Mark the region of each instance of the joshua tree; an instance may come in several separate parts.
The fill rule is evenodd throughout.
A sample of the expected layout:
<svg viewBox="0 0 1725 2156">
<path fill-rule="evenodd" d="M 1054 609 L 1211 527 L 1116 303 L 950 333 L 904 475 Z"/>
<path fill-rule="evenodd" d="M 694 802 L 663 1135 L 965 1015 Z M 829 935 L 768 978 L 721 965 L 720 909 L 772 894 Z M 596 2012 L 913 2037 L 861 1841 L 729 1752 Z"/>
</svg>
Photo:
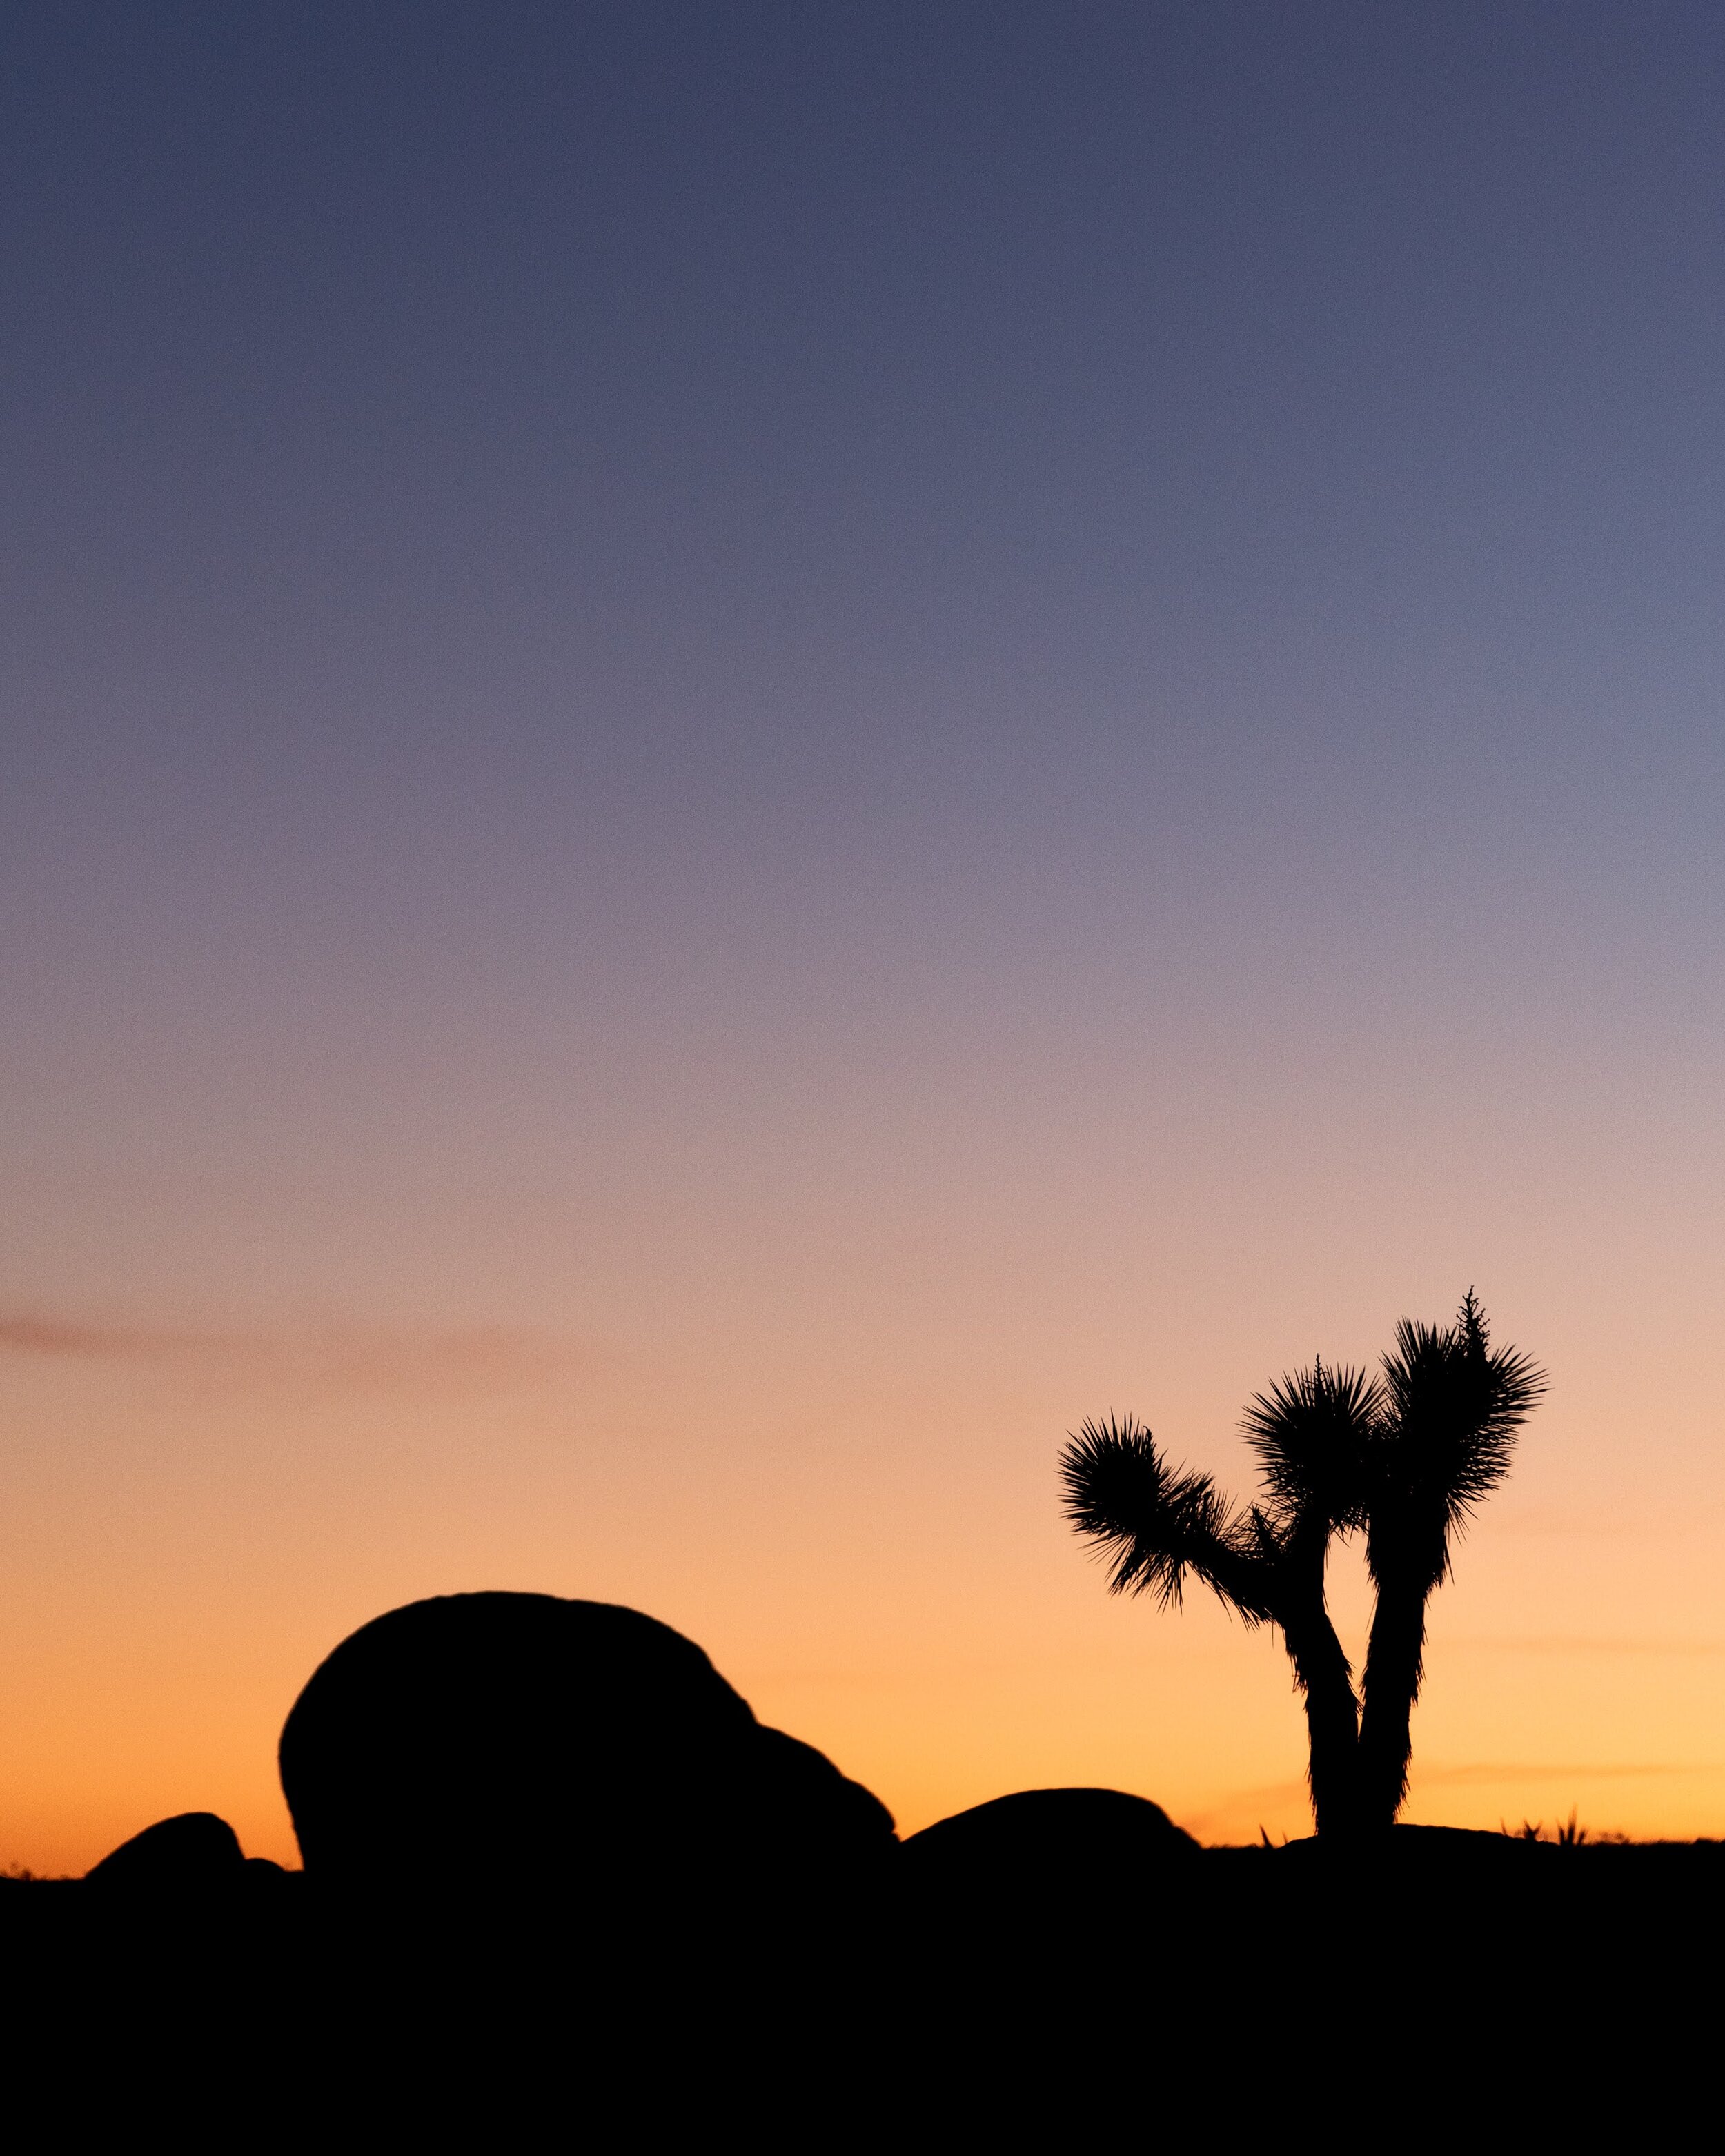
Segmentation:
<svg viewBox="0 0 1725 2156">
<path fill-rule="evenodd" d="M 1476 1507 L 1506 1476 L 1517 1430 L 1546 1387 L 1543 1372 L 1513 1348 L 1492 1352 L 1483 1312 L 1471 1288 L 1452 1327 L 1439 1329 L 1402 1321 L 1394 1351 L 1384 1358 L 1383 1413 L 1369 1451 L 1366 1555 L 1377 1598 L 1363 1680 L 1359 1757 L 1361 1815 L 1368 1825 L 1392 1824 L 1406 1795 L 1411 1717 L 1422 1681 L 1426 1603 L 1451 1568 L 1451 1536 L 1464 1530 Z"/>
<path fill-rule="evenodd" d="M 1325 1558 L 1332 1534 L 1363 1525 L 1365 1463 L 1380 1407 L 1378 1389 L 1353 1370 L 1328 1371 L 1317 1363 L 1255 1398 L 1245 1414 L 1245 1431 L 1260 1460 L 1266 1502 L 1238 1512 L 1219 1496 L 1209 1476 L 1169 1469 L 1149 1431 L 1133 1422 L 1086 1423 L 1062 1457 L 1069 1518 L 1112 1558 L 1111 1592 L 1151 1593 L 1162 1606 L 1178 1605 L 1189 1568 L 1250 1625 L 1271 1621 L 1281 1629 L 1307 1714 L 1310 1787 L 1319 1833 L 1344 1834 L 1356 1823 L 1357 1708 L 1350 1666 L 1326 1609 Z"/>
<path fill-rule="evenodd" d="M 1162 1606 L 1178 1605 L 1189 1569 L 1251 1625 L 1271 1621 L 1281 1628 L 1307 1714 L 1310 1787 L 1319 1835 L 1341 1835 L 1392 1823 L 1405 1794 L 1411 1712 L 1422 1675 L 1425 1603 L 1450 1567 L 1450 1537 L 1506 1472 L 1515 1431 L 1543 1388 L 1541 1374 L 1516 1351 L 1490 1352 L 1483 1316 L 1471 1290 L 1454 1327 L 1442 1330 L 1402 1323 L 1380 1381 L 1315 1363 L 1253 1398 L 1243 1423 L 1260 1464 L 1264 1499 L 1241 1512 L 1223 1499 L 1208 1476 L 1170 1469 L 1148 1430 L 1132 1421 L 1085 1424 L 1061 1456 L 1068 1518 L 1112 1560 L 1111 1592 L 1151 1593 Z M 1323 1574 L 1331 1538 L 1363 1529 L 1377 1595 L 1360 1716 L 1350 1666 L 1327 1611 Z"/>
</svg>

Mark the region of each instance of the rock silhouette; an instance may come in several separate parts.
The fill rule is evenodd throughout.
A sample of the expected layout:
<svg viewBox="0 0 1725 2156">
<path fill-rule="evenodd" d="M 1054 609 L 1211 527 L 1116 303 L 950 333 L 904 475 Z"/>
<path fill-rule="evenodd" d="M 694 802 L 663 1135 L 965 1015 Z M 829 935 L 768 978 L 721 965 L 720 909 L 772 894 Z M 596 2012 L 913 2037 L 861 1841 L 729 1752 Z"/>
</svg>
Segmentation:
<svg viewBox="0 0 1725 2156">
<path fill-rule="evenodd" d="M 1199 1845 L 1148 1799 L 1110 1789 L 1080 1787 L 1022 1791 L 997 1798 L 937 1822 L 905 1840 L 901 1855 L 901 1895 L 909 1911 L 963 1912 L 968 1922 L 1016 1926 L 1091 1907 L 1097 1895 L 1162 1898 L 1183 1888 L 1200 1853 Z"/>
<path fill-rule="evenodd" d="M 171 1893 L 229 1885 L 244 1876 L 246 1860 L 233 1826 L 212 1812 L 193 1812 L 161 1820 L 126 1840 L 90 1869 L 85 1878 L 103 1887 Z"/>
<path fill-rule="evenodd" d="M 1107 1789 L 1080 1787 L 1022 1791 L 997 1798 L 937 1822 L 905 1841 L 905 1861 L 920 1874 L 982 1881 L 1004 1875 L 1034 1875 L 1081 1895 L 1088 1880 L 1136 1868 L 1160 1870 L 1189 1862 L 1200 1848 L 1158 1805 L 1143 1798 Z"/>
<path fill-rule="evenodd" d="M 481 1898 L 523 1892 L 575 1897 L 594 1909 L 637 1905 L 642 1895 L 691 1896 L 806 1887 L 854 1875 L 896 1846 L 891 1814 L 813 1748 L 763 1726 L 701 1649 L 665 1625 L 621 1606 L 529 1594 L 480 1593 L 424 1599 L 376 1619 L 341 1644 L 313 1674 L 287 1718 L 279 1749 L 282 1782 L 309 1878 L 339 1887 L 464 1892 Z"/>
</svg>

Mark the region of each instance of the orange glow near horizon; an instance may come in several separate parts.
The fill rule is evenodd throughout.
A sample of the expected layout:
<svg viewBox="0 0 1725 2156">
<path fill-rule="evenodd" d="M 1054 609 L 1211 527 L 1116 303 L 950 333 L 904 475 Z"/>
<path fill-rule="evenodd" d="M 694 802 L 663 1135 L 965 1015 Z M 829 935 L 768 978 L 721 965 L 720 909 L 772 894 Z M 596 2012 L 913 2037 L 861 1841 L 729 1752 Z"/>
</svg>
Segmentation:
<svg viewBox="0 0 1725 2156">
<path fill-rule="evenodd" d="M 502 1585 L 632 1603 L 697 1639 L 764 1718 L 815 1743 L 886 1800 L 904 1832 L 1010 1788 L 1092 1784 L 1143 1793 L 1210 1841 L 1307 1832 L 1302 1721 L 1275 1636 L 1249 1634 L 1199 1592 L 1177 1614 L 1111 1598 L 1059 1517 L 1052 1464 L 1063 1430 L 1091 1409 L 1130 1403 L 1170 1445 L 1244 1493 L 1250 1461 L 1225 1408 L 1301 1352 L 1291 1327 L 1271 1343 L 1221 1331 L 1171 1278 L 1145 1281 L 1155 1332 L 1137 1327 L 1098 1270 L 1037 1313 L 1004 1298 L 1000 1247 L 937 1317 L 856 1292 L 841 1322 L 856 1330 L 812 1354 L 803 1331 L 708 1337 L 703 1353 L 561 1337 L 547 1327 L 308 1325 L 295 1332 L 23 1317 L 0 1329 L 7 1420 L 34 1439 L 9 1495 L 3 1864 L 74 1873 L 154 1817 L 197 1808 L 228 1816 L 250 1853 L 297 1861 L 273 1769 L 275 1735 L 301 1681 L 336 1640 L 377 1611 L 425 1594 Z M 1515 1473 L 1460 1549 L 1456 1578 L 1436 1599 L 1409 1817 L 1478 1827 L 1564 1818 L 1642 1837 L 1717 1833 L 1725 1817 L 1725 1766 L 1702 1732 L 1720 1727 L 1725 1651 L 1714 1625 L 1720 1552 L 1716 1507 L 1670 1504 L 1620 1445 L 1618 1389 L 1634 1377 L 1527 1288 L 1487 1302 L 1503 1333 L 1545 1356 L 1556 1382 L 1524 1435 Z M 1350 1651 L 1361 1649 L 1369 1604 L 1358 1552 L 1338 1550 L 1332 1595 Z M 1367 1322 L 1357 1286 L 1352 1321 L 1308 1344 L 1358 1361 L 1400 1312 L 1389 1303 Z M 1662 1404 L 1666 1442 L 1707 1430 L 1712 1404 L 1673 1390 Z M 679 1317 L 692 1337 L 714 1314 L 691 1293 Z M 1443 1312 L 1431 1292 L 1399 1299 L 1420 1315 Z"/>
</svg>

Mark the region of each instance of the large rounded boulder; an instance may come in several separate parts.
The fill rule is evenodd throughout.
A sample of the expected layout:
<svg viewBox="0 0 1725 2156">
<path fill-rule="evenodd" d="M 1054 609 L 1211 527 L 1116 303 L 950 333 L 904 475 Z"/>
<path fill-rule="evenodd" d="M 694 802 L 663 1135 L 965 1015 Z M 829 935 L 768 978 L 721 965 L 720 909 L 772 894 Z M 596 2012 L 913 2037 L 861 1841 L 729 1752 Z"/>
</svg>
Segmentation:
<svg viewBox="0 0 1725 2156">
<path fill-rule="evenodd" d="M 308 1875 L 341 1887 L 424 1887 L 484 1896 L 562 1892 L 594 1904 L 655 1894 L 799 1886 L 855 1874 L 895 1847 L 891 1815 L 812 1748 L 764 1727 L 698 1646 L 666 1625 L 626 1607 L 539 1594 L 486 1592 L 425 1599 L 382 1615 L 345 1640 L 313 1673 L 284 1726 L 280 1755 L 282 1783 Z"/>
</svg>

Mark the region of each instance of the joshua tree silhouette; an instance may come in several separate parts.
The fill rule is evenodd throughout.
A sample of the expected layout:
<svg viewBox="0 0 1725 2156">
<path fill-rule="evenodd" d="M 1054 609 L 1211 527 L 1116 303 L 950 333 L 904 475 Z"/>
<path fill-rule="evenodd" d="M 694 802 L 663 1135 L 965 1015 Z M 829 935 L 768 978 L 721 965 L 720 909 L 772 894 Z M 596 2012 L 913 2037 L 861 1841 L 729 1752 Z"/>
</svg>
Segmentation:
<svg viewBox="0 0 1725 2156">
<path fill-rule="evenodd" d="M 1514 1349 L 1491 1353 L 1483 1315 L 1471 1289 L 1450 1328 L 1401 1324 L 1380 1380 L 1315 1363 L 1252 1399 L 1243 1425 L 1260 1466 L 1263 1501 L 1236 1510 L 1205 1475 L 1171 1469 L 1148 1430 L 1134 1421 L 1086 1422 L 1061 1455 L 1067 1517 L 1111 1560 L 1111 1592 L 1151 1593 L 1161 1606 L 1178 1606 L 1189 1569 L 1251 1625 L 1271 1621 L 1281 1629 L 1307 1714 L 1310 1789 L 1319 1835 L 1340 1835 L 1392 1823 L 1405 1795 L 1411 1714 L 1423 1674 L 1425 1603 L 1450 1568 L 1450 1538 L 1507 1471 L 1516 1430 L 1544 1388 L 1541 1373 Z M 1327 1610 L 1323 1573 L 1331 1538 L 1363 1530 L 1377 1599 L 1359 1711 L 1351 1668 Z"/>
<path fill-rule="evenodd" d="M 1401 1321 L 1394 1349 L 1384 1358 L 1383 1412 L 1369 1451 L 1366 1554 L 1377 1597 L 1363 1680 L 1359 1748 L 1362 1815 L 1368 1823 L 1389 1825 L 1404 1801 L 1411 1746 L 1410 1716 L 1422 1683 L 1426 1603 L 1451 1569 L 1451 1537 L 1464 1530 L 1475 1508 L 1507 1476 L 1517 1430 L 1546 1388 L 1543 1373 L 1513 1348 L 1492 1352 L 1483 1312 L 1470 1288 L 1453 1326 L 1439 1329 Z"/>
</svg>

